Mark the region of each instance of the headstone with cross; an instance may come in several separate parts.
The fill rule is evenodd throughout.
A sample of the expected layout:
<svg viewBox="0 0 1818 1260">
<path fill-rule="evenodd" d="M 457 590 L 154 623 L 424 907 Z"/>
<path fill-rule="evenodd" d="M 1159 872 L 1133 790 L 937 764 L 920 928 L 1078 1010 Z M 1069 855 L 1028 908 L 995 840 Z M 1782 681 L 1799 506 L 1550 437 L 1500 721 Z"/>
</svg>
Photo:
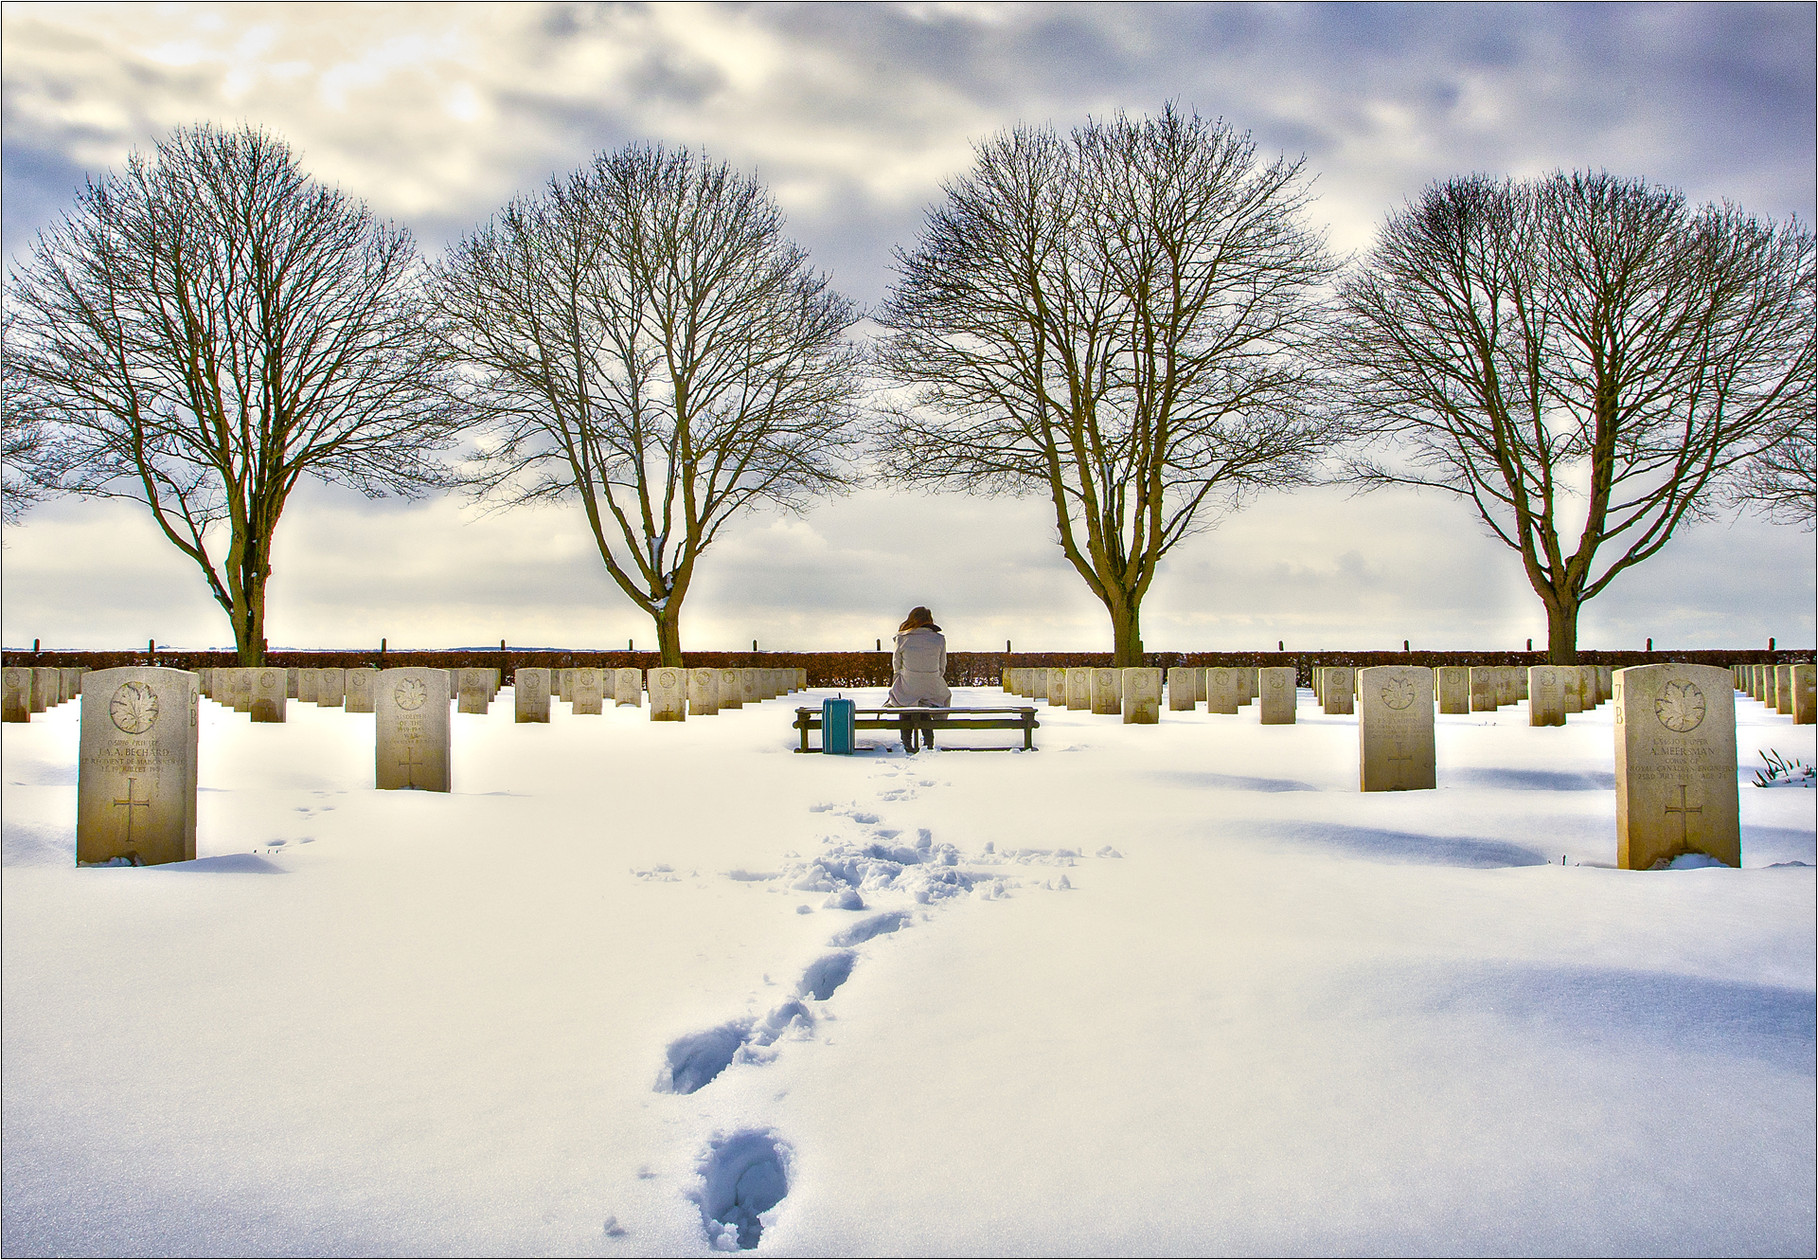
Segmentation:
<svg viewBox="0 0 1818 1260">
<path fill-rule="evenodd" d="M 85 678 L 80 718 L 76 852 L 79 865 L 126 861 L 138 866 L 195 859 L 196 849 L 199 678 L 188 672 L 158 666 L 93 671 Z"/>
<path fill-rule="evenodd" d="M 1358 714 L 1360 761 L 1360 788 L 1363 792 L 1432 789 L 1436 787 L 1434 677 L 1431 669 L 1415 666 L 1383 666 L 1363 669 L 1357 672 Z"/>
<path fill-rule="evenodd" d="M 741 671 L 733 668 L 716 669 L 718 696 L 718 709 L 723 710 L 741 710 L 746 697 L 743 690 L 742 675 Z"/>
<path fill-rule="evenodd" d="M 464 668 L 456 671 L 456 712 L 464 714 L 484 715 L 488 712 L 493 689 L 492 670 L 487 668 Z"/>
<path fill-rule="evenodd" d="M 378 671 L 368 666 L 346 669 L 344 677 L 344 712 L 357 713 L 365 714 L 374 712 L 375 687 Z"/>
<path fill-rule="evenodd" d="M 287 675 L 293 672 L 271 666 L 252 669 L 251 703 L 250 710 L 252 722 L 282 723 L 286 721 L 289 679 Z"/>
<path fill-rule="evenodd" d="M 1355 713 L 1355 669 L 1348 667 L 1329 667 L 1323 671 L 1322 686 L 1322 702 L 1325 713 L 1336 715 L 1349 715 Z"/>
<path fill-rule="evenodd" d="M 1437 693 L 1439 714 L 1466 714 L 1471 711 L 1470 694 L 1470 668 L 1461 666 L 1439 666 L 1434 669 L 1434 683 Z"/>
<path fill-rule="evenodd" d="M 1049 667 L 1046 671 L 1042 695 L 1050 707 L 1063 708 L 1067 706 L 1067 669 L 1060 667 Z"/>
<path fill-rule="evenodd" d="M 1811 664 L 1798 664 L 1791 667 L 1792 716 L 1795 724 L 1815 724 L 1814 697 L 1815 666 Z"/>
<path fill-rule="evenodd" d="M 688 691 L 687 702 L 690 713 L 696 716 L 718 715 L 719 707 L 719 671 L 711 668 L 697 667 L 688 670 Z"/>
<path fill-rule="evenodd" d="M 688 670 L 678 667 L 662 666 L 647 672 L 647 683 L 650 701 L 650 716 L 652 721 L 684 721 L 687 715 Z"/>
<path fill-rule="evenodd" d="M 1731 866 L 1740 866 L 1739 794 L 1734 695 L 1727 672 L 1720 667 L 1672 663 L 1618 669 L 1613 676 L 1618 867 L 1646 871 L 1687 853 L 1701 853 Z"/>
<path fill-rule="evenodd" d="M 0 693 L 0 721 L 13 722 L 29 722 L 32 713 L 31 696 L 35 674 L 30 667 L 6 666 L 0 676 L 3 680 L 3 689 Z"/>
<path fill-rule="evenodd" d="M 1297 700 L 1296 671 L 1291 667 L 1264 667 L 1257 670 L 1257 680 L 1260 724 L 1291 724 L 1295 723 Z"/>
<path fill-rule="evenodd" d="M 567 671 L 567 696 L 572 713 L 578 715 L 602 715 L 604 698 L 604 671 L 591 667 L 577 667 Z"/>
<path fill-rule="evenodd" d="M 613 691 L 615 707 L 629 706 L 638 707 L 642 704 L 643 682 L 643 671 L 633 667 L 622 667 L 615 670 Z M 754 698 L 747 687 L 744 698 Z"/>
<path fill-rule="evenodd" d="M 1168 706 L 1171 711 L 1193 711 L 1198 701 L 1196 677 L 1201 671 L 1190 667 L 1175 666 L 1167 670 L 1167 684 Z"/>
<path fill-rule="evenodd" d="M 514 720 L 518 723 L 548 723 L 550 719 L 550 669 L 543 667 L 518 667 L 514 672 Z"/>
<path fill-rule="evenodd" d="M 339 708 L 344 705 L 346 670 L 343 668 L 325 667 L 318 670 L 317 693 L 317 704 L 322 707 Z"/>
<path fill-rule="evenodd" d="M 1237 714 L 1240 705 L 1242 685 L 1240 670 L 1229 667 L 1214 666 L 1205 670 L 1207 712 L 1217 714 Z"/>
<path fill-rule="evenodd" d="M 1528 700 L 1530 727 L 1565 726 L 1567 722 L 1565 703 L 1565 670 L 1554 666 L 1533 666 L 1528 671 Z"/>
<path fill-rule="evenodd" d="M 1788 664 L 1775 666 L 1775 709 L 1778 714 L 1791 715 L 1793 711 L 1793 666 Z"/>
<path fill-rule="evenodd" d="M 1494 712 L 1498 706 L 1500 683 L 1498 671 L 1492 667 L 1469 666 L 1469 678 L 1470 712 Z"/>
<path fill-rule="evenodd" d="M 1155 724 L 1159 722 L 1163 685 L 1163 670 L 1153 667 L 1127 667 L 1121 671 L 1120 685 L 1122 718 L 1125 724 Z"/>
<path fill-rule="evenodd" d="M 34 667 L 30 701 L 32 713 L 44 712 L 58 703 L 60 699 L 60 676 L 57 668 L 47 667 Z"/>
<path fill-rule="evenodd" d="M 1238 677 L 1239 693 L 1239 707 L 1245 707 L 1258 697 L 1260 672 L 1259 667 L 1238 667 L 1236 671 Z"/>
<path fill-rule="evenodd" d="M 447 670 L 419 667 L 380 670 L 374 683 L 375 737 L 375 787 L 380 790 L 411 789 L 441 792 L 451 791 L 450 678 Z"/>
<path fill-rule="evenodd" d="M 300 667 L 297 671 L 297 686 L 295 698 L 301 703 L 319 704 L 318 690 L 320 679 L 320 669 L 311 667 Z"/>
<path fill-rule="evenodd" d="M 1121 713 L 1122 703 L 1121 697 L 1122 671 L 1112 667 L 1093 667 L 1089 674 L 1090 698 L 1090 712 L 1100 715 L 1112 715 Z"/>
</svg>

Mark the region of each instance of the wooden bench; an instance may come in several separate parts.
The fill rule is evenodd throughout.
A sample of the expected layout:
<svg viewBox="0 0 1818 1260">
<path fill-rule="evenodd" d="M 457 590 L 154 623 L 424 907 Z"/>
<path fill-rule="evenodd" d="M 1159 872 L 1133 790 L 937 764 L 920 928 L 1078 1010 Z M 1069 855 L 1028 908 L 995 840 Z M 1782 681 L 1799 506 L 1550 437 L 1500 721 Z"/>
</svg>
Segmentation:
<svg viewBox="0 0 1818 1260">
<path fill-rule="evenodd" d="M 885 730 L 900 731 L 905 718 L 913 718 L 928 741 L 928 747 L 935 747 L 930 730 L 1022 730 L 1023 750 L 1034 751 L 1033 735 L 1038 726 L 1034 707 L 985 707 L 981 708 L 859 708 L 855 710 L 855 730 Z M 800 733 L 800 746 L 794 751 L 803 753 L 824 751 L 809 746 L 809 734 L 822 729 L 822 712 L 820 708 L 797 707 L 793 725 Z"/>
</svg>

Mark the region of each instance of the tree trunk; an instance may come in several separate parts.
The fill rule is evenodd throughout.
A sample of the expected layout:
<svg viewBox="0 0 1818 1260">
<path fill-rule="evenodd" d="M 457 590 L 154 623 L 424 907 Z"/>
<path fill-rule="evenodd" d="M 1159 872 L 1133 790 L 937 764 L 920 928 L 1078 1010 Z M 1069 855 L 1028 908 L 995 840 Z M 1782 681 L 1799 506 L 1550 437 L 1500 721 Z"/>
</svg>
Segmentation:
<svg viewBox="0 0 1818 1260">
<path fill-rule="evenodd" d="M 661 667 L 681 667 L 683 663 L 679 629 L 680 602 L 672 593 L 670 602 L 653 617 L 656 627 Z"/>
<path fill-rule="evenodd" d="M 1565 601 L 1554 598 L 1544 600 L 1548 621 L 1548 665 L 1572 665 L 1577 663 L 1577 620 L 1581 605 L 1577 600 Z"/>
<path fill-rule="evenodd" d="M 1142 665 L 1143 651 L 1139 619 L 1140 605 L 1126 597 L 1120 597 L 1122 592 L 1114 592 L 1113 598 L 1107 601 L 1113 632 L 1113 665 L 1120 668 Z"/>
<path fill-rule="evenodd" d="M 242 605 L 230 610 L 236 641 L 237 658 L 241 666 L 255 667 L 264 664 L 265 618 L 266 593 L 270 570 L 264 563 L 265 547 L 254 547 L 251 562 L 245 566 L 239 596 Z"/>
</svg>

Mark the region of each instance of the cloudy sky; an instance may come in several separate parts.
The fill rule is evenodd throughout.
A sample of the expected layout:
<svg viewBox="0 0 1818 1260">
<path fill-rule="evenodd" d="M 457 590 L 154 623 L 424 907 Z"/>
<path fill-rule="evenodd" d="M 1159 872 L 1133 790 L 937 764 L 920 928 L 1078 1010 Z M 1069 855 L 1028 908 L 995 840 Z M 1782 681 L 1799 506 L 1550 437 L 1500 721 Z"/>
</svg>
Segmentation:
<svg viewBox="0 0 1818 1260">
<path fill-rule="evenodd" d="M 789 231 L 847 294 L 872 305 L 889 289 L 893 247 L 910 243 L 944 180 L 966 169 L 974 142 L 1022 121 L 1068 126 L 1118 110 L 1145 114 L 1172 100 L 1250 131 L 1265 154 L 1304 155 L 1317 181 L 1313 218 L 1340 252 L 1366 248 L 1382 218 L 1430 181 L 1473 170 L 1528 176 L 1560 168 L 1605 168 L 1776 217 L 1814 218 L 1815 8 L 1786 5 L 434 5 L 63 5 L 8 2 L 0 13 L 4 84 L 4 255 L 10 260 L 94 178 L 182 124 L 257 122 L 288 138 L 311 174 L 363 199 L 436 252 L 518 193 L 631 141 L 689 144 L 761 175 L 789 215 Z M 955 648 L 1109 649 L 1107 621 L 1062 560 L 1041 503 L 867 490 L 794 517 L 752 516 L 706 557 L 684 615 L 685 647 L 865 648 L 918 602 L 934 606 Z M 1450 499 L 1390 491 L 1360 498 L 1330 488 L 1268 496 L 1174 552 L 1143 610 L 1152 651 L 1263 647 L 1517 647 L 1545 624 L 1516 559 Z M 577 508 L 483 514 L 461 501 L 386 502 L 316 487 L 294 497 L 279 529 L 269 610 L 271 643 L 301 646 L 519 644 L 652 647 L 652 626 L 606 580 Z M 198 575 L 131 505 L 64 500 L 38 509 L 5 536 L 0 634 L 7 646 L 222 645 L 232 636 Z M 1815 636 L 1813 536 L 1730 514 L 1682 535 L 1586 608 L 1581 646 L 1811 645 Z"/>
</svg>

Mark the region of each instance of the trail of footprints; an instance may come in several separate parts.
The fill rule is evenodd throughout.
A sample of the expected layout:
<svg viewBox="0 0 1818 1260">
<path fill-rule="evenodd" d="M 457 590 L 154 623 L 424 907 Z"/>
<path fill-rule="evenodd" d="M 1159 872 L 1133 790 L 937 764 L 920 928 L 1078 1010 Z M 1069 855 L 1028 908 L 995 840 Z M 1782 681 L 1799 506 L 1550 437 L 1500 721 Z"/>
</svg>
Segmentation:
<svg viewBox="0 0 1818 1260">
<path fill-rule="evenodd" d="M 866 894 L 882 893 L 924 907 L 962 895 L 1001 897 L 1018 882 L 964 864 L 956 847 L 935 842 L 928 829 L 918 829 L 914 841 L 905 841 L 902 830 L 885 827 L 876 814 L 855 806 L 819 804 L 810 811 L 848 819 L 861 829 L 861 836 L 824 835 L 822 851 L 771 875 L 732 870 L 726 877 L 743 882 L 781 882 L 793 891 L 825 893 L 824 909 L 866 911 Z M 853 922 L 831 937 L 828 952 L 807 965 L 791 996 L 762 1016 L 746 1016 L 685 1035 L 669 1043 L 655 1087 L 658 1092 L 689 1096 L 703 1090 L 734 1064 L 765 1064 L 774 1060 L 782 1042 L 810 1040 L 816 1016 L 808 1001 L 827 1002 L 847 982 L 859 961 L 858 946 L 911 925 L 915 910 L 884 910 Z M 762 1232 L 761 1214 L 779 1204 L 788 1192 L 789 1146 L 771 1130 L 744 1129 L 712 1139 L 699 1160 L 697 1196 L 709 1244 L 718 1251 L 746 1250 L 757 1246 Z M 1071 866 L 1080 854 L 1070 850 L 997 850 L 988 842 L 979 864 L 1035 863 Z M 905 803 L 936 782 L 923 779 L 879 792 L 879 802 Z M 1063 891 L 1071 886 L 1064 875 L 1042 886 Z M 641 878 L 664 878 L 663 873 L 635 872 Z M 1097 856 L 1119 857 L 1108 845 Z"/>
</svg>

